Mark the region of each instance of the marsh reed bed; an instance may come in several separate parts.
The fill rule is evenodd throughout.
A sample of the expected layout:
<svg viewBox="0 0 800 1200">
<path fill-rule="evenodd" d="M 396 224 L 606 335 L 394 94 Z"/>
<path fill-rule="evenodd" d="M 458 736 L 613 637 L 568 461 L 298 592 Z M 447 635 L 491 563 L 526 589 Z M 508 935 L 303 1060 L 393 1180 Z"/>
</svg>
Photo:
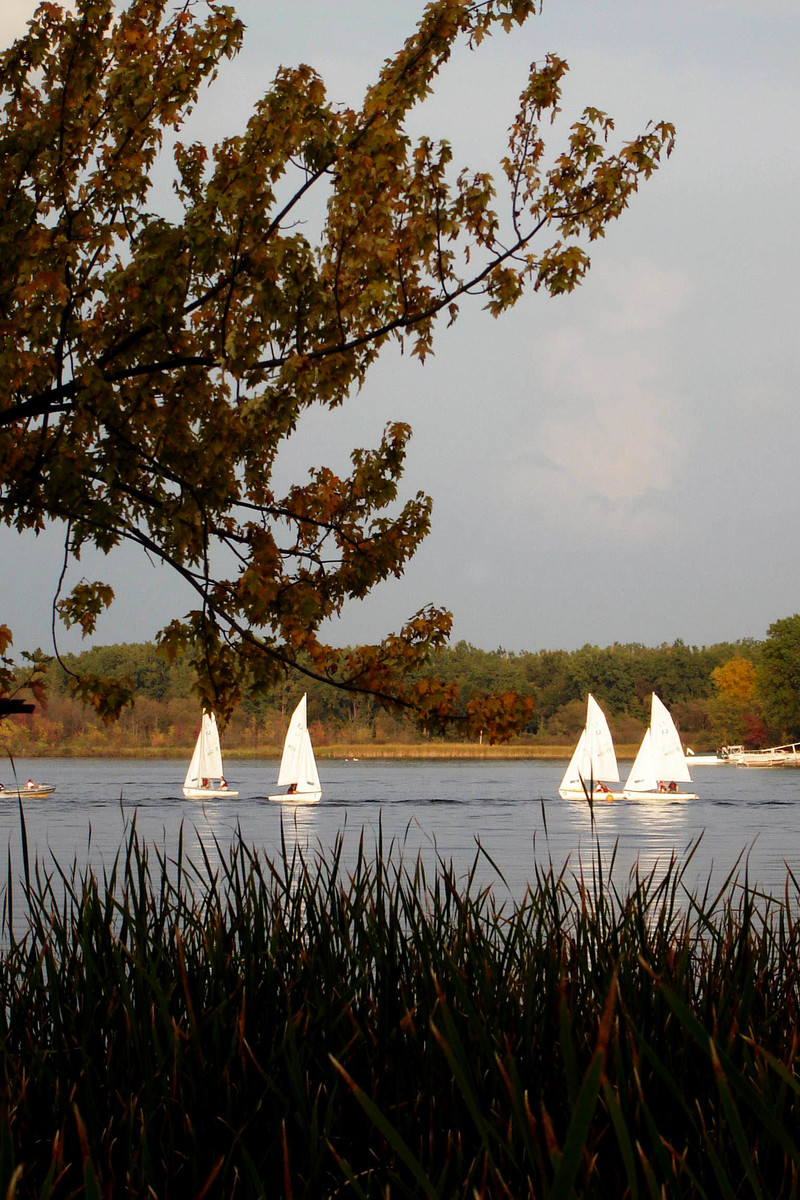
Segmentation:
<svg viewBox="0 0 800 1200">
<path fill-rule="evenodd" d="M 789 876 L 784 900 L 769 899 L 731 878 L 719 891 L 693 895 L 684 885 L 685 863 L 617 882 L 596 857 L 586 868 L 538 869 L 523 902 L 503 905 L 471 876 L 459 879 L 445 862 L 432 872 L 378 840 L 345 868 L 341 840 L 326 853 L 288 851 L 268 861 L 239 840 L 196 863 L 141 844 L 133 826 L 113 866 L 104 872 L 24 862 L 25 933 L 6 889 L 0 966 L 2 1074 L 0 1114 L 0 1196 L 7 1197 L 411 1197 L 788 1197 L 797 1195 L 800 1145 L 798 885 Z"/>
</svg>

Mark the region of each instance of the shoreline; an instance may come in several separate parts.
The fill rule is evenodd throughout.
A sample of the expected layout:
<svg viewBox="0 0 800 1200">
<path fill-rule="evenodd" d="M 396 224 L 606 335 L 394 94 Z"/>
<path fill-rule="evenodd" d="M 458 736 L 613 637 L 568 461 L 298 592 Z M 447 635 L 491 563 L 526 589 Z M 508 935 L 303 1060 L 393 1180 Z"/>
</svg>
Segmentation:
<svg viewBox="0 0 800 1200">
<path fill-rule="evenodd" d="M 314 746 L 317 760 L 416 760 L 441 761 L 450 760 L 521 761 L 540 760 L 567 761 L 575 746 L 543 745 L 483 745 L 476 743 L 429 743 L 342 743 Z M 53 747 L 48 753 L 23 751 L 12 756 L 20 759 L 45 761 L 54 758 L 97 759 L 182 760 L 191 758 L 192 746 L 172 747 L 111 747 L 102 750 L 95 747 Z M 280 759 L 281 746 L 261 745 L 252 748 L 224 748 L 224 758 L 230 762 L 247 759 Z M 624 745 L 617 748 L 617 757 L 624 760 L 635 757 L 637 747 Z"/>
</svg>

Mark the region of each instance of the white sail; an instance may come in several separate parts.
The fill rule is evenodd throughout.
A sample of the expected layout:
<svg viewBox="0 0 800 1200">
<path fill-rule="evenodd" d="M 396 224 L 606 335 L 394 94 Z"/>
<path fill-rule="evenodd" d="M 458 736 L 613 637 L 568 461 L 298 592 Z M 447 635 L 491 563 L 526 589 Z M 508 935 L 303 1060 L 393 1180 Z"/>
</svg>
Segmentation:
<svg viewBox="0 0 800 1200">
<path fill-rule="evenodd" d="M 587 747 L 592 769 L 592 778 L 607 781 L 619 781 L 620 777 L 613 742 L 605 715 L 590 693 L 587 702 L 587 721 L 586 725 Z"/>
<path fill-rule="evenodd" d="M 658 780 L 691 782 L 691 777 L 679 736 L 670 713 L 654 692 L 652 698 L 650 731 L 651 735 L 651 746 L 655 775 Z"/>
<path fill-rule="evenodd" d="M 286 736 L 277 780 L 278 786 L 288 786 L 294 789 L 286 794 L 286 798 L 311 794 L 318 798 L 321 794 L 321 785 L 307 724 L 307 698 L 305 694 L 292 714 Z M 283 799 L 284 795 L 269 799 Z"/>
<path fill-rule="evenodd" d="M 225 797 L 237 797 L 239 793 L 228 788 L 224 779 L 219 734 L 214 713 L 203 713 L 201 727 L 183 785 L 183 792 L 188 798 Z M 215 786 L 214 780 L 219 781 Z"/>
<path fill-rule="evenodd" d="M 306 729 L 304 734 L 300 770 L 300 775 L 298 781 L 298 791 L 316 791 L 321 790 L 321 784 L 309 733 Z"/>
<path fill-rule="evenodd" d="M 651 743 L 651 732 L 648 726 L 625 785 L 625 792 L 653 792 L 657 790 L 659 781 L 655 773 Z"/>
<path fill-rule="evenodd" d="M 296 707 L 290 720 L 285 739 L 278 777 L 278 786 L 288 785 L 299 781 L 302 771 L 302 762 L 304 750 L 304 742 L 307 731 L 307 699 L 305 694 Z"/>
<path fill-rule="evenodd" d="M 587 699 L 587 712 L 586 723 L 559 788 L 560 793 L 583 793 L 585 784 L 587 788 L 601 781 L 617 782 L 620 776 L 612 739 L 606 718 L 600 707 L 590 693 Z"/>
<path fill-rule="evenodd" d="M 184 787 L 199 788 L 203 780 L 218 779 L 223 776 L 222 760 L 218 730 L 214 714 L 203 713 L 200 731 L 184 782 Z"/>
<path fill-rule="evenodd" d="M 654 692 L 651 703 L 651 721 L 641 744 L 624 789 L 626 794 L 637 796 L 659 794 L 665 791 L 686 797 L 695 798 L 693 793 L 679 793 L 677 787 L 677 781 L 692 782 L 682 745 L 670 713 Z"/>
<path fill-rule="evenodd" d="M 581 733 L 580 737 L 567 768 L 560 785 L 560 791 L 582 791 L 582 779 L 587 781 L 588 785 L 590 765 L 586 751 L 586 733 L 585 728 Z"/>
</svg>

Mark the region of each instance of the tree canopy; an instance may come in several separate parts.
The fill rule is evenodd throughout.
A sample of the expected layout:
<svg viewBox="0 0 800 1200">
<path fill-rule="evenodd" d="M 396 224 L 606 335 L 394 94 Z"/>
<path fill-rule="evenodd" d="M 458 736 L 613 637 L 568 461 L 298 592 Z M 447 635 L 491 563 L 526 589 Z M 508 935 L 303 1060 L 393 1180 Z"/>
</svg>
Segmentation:
<svg viewBox="0 0 800 1200">
<path fill-rule="evenodd" d="M 419 673 L 450 632 L 451 615 L 430 605 L 377 645 L 339 651 L 321 640 L 323 623 L 386 578 L 400 574 L 430 528 L 431 502 L 424 494 L 397 499 L 410 429 L 389 423 L 378 447 L 353 449 L 351 471 L 342 478 L 322 464 L 282 495 L 272 488 L 275 457 L 310 405 L 337 406 L 364 384 L 369 367 L 392 339 L 424 360 L 440 322 L 454 322 L 468 297 L 499 316 L 531 288 L 557 294 L 573 290 L 589 267 L 588 249 L 672 147 L 673 128 L 662 122 L 612 149 L 613 120 L 587 106 L 560 145 L 548 145 L 544 132 L 558 108 L 567 63 L 553 53 L 530 67 L 498 178 L 454 167 L 449 144 L 407 135 L 405 119 L 431 90 L 459 38 L 478 48 L 485 37 L 534 18 L 538 0 L 433 0 L 400 52 L 388 60 L 358 109 L 337 105 L 309 65 L 281 69 L 242 131 L 211 147 L 177 141 L 173 156 L 179 220 L 156 209 L 150 178 L 167 133 L 181 128 L 221 61 L 238 52 L 244 31 L 232 8 L 213 2 L 77 0 L 74 13 L 44 2 L 22 36 L 0 56 L 0 519 L 19 531 L 39 531 L 53 518 L 65 522 L 65 562 L 91 544 L 106 552 L 130 542 L 179 573 L 197 596 L 196 607 L 159 634 L 167 653 L 191 653 L 203 702 L 226 716 L 246 689 L 268 689 L 288 668 L 407 707 L 432 726 L 455 715 L 455 688 Z M 61 619 L 89 633 L 114 594 L 106 584 L 85 580 L 57 602 Z M 529 703 L 506 695 L 472 699 L 467 720 L 499 737 L 529 714 Z M 110 716 L 126 701 L 126 689 L 79 675 L 73 687 Z M 326 213 L 316 239 L 299 223 L 322 198 Z"/>
<path fill-rule="evenodd" d="M 800 634 L 800 613 L 775 621 L 769 626 L 759 659 L 756 675 L 756 686 L 759 693 L 767 722 L 777 733 L 782 742 L 793 742 L 800 739 Z"/>
</svg>

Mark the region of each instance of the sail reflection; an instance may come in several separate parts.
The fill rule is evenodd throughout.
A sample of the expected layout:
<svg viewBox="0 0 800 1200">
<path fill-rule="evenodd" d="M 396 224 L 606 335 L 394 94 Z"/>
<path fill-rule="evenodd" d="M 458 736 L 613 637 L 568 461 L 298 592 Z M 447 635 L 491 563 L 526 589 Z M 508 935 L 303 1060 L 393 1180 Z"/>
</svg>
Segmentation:
<svg viewBox="0 0 800 1200">
<path fill-rule="evenodd" d="M 206 862 L 215 870 L 230 846 L 235 830 L 235 823 L 232 818 L 229 804 L 222 802 L 206 801 L 194 811 L 191 819 L 183 825 L 183 842 L 185 855 L 201 872 Z"/>
</svg>

